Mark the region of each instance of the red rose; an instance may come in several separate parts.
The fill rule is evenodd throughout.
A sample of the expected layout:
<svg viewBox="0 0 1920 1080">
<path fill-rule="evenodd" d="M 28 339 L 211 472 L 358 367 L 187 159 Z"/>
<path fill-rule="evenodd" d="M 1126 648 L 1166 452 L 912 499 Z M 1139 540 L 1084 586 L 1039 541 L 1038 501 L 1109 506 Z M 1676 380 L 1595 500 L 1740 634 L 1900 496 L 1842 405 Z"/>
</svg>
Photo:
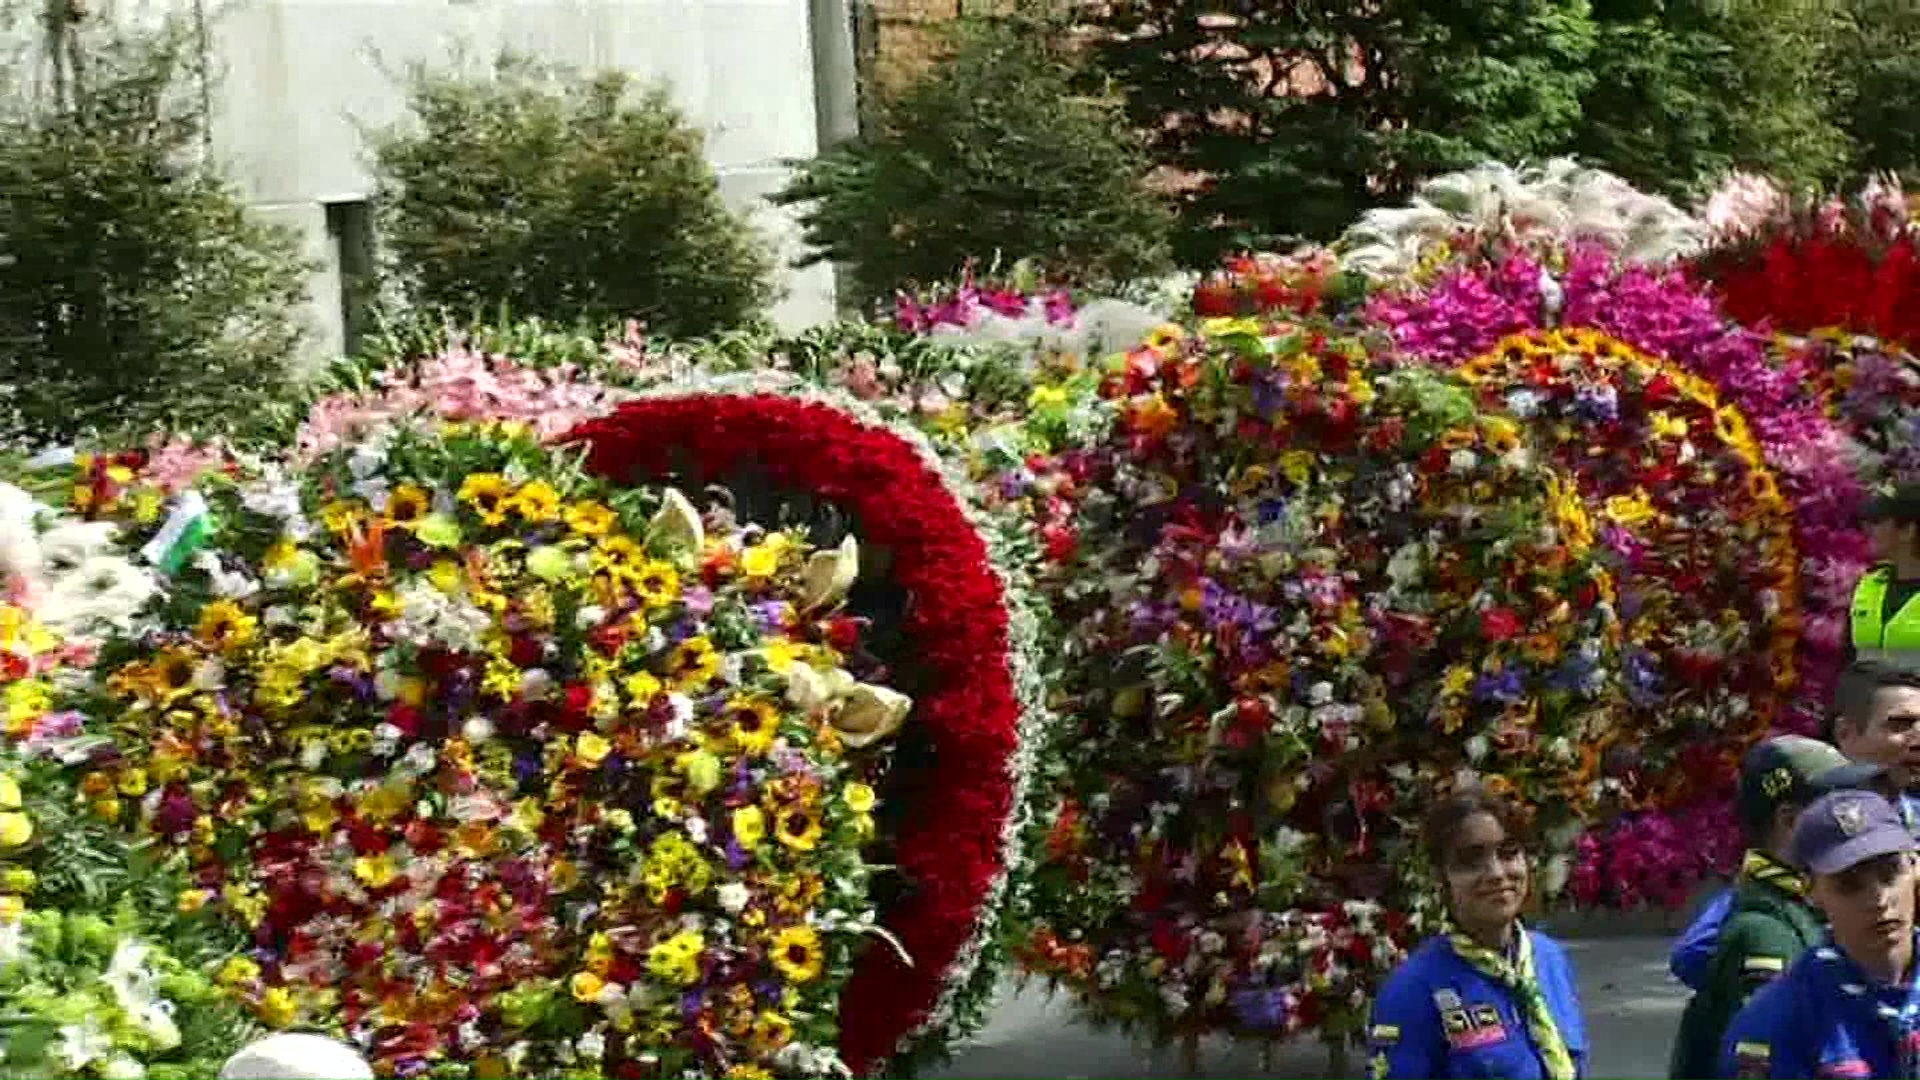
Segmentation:
<svg viewBox="0 0 1920 1080">
<path fill-rule="evenodd" d="M 593 689 L 584 683 L 573 683 L 568 686 L 565 692 L 565 713 L 569 719 L 590 719 L 589 713 L 593 700 Z"/>
<path fill-rule="evenodd" d="M 418 736 L 424 721 L 424 714 L 416 707 L 402 703 L 393 705 L 388 711 L 386 722 L 397 729 L 404 735 L 410 738 Z"/>
<path fill-rule="evenodd" d="M 511 641 L 508 660 L 516 666 L 524 669 L 538 667 L 543 659 L 542 644 L 531 638 L 517 634 Z"/>
<path fill-rule="evenodd" d="M 1522 623 L 1517 614 L 1510 609 L 1503 606 L 1489 609 L 1481 614 L 1481 634 L 1487 640 L 1493 642 L 1503 642 L 1518 636 L 1522 628 Z"/>
<path fill-rule="evenodd" d="M 835 616 L 830 619 L 827 626 L 827 641 L 836 649 L 843 653 L 851 653 L 859 646 L 861 627 L 858 620 L 844 616 Z"/>
</svg>

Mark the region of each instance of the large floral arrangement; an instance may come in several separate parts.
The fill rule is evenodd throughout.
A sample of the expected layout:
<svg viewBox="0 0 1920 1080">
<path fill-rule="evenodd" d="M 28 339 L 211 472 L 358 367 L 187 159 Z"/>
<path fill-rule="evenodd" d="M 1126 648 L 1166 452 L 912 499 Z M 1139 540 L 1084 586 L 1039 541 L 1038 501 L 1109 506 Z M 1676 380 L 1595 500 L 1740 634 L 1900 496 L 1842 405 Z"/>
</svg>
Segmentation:
<svg viewBox="0 0 1920 1080">
<path fill-rule="evenodd" d="M 1687 425 L 1692 452 L 1717 441 L 1762 464 L 1771 480 L 1752 490 L 1715 483 L 1683 500 L 1691 515 L 1747 517 L 1736 500 L 1777 491 L 1791 528 L 1791 546 L 1728 547 L 1715 560 L 1755 562 L 1749 572 L 1767 580 L 1785 580 L 1786 568 L 1762 560 L 1791 560 L 1794 593 L 1777 598 L 1798 613 L 1792 620 L 1768 618 L 1787 638 L 1754 622 L 1746 640 L 1783 663 L 1780 675 L 1754 684 L 1738 678 L 1727 683 L 1728 709 L 1755 692 L 1792 687 L 1775 716 L 1787 727 L 1802 730 L 1816 726 L 1826 712 L 1840 655 L 1841 627 L 1852 584 L 1865 565 L 1868 547 L 1853 518 L 1862 492 L 1843 432 L 1828 418 L 1816 384 L 1792 366 L 1778 364 L 1768 339 L 1728 322 L 1713 300 L 1679 272 L 1621 265 L 1602 249 L 1580 247 L 1539 260 L 1521 256 L 1452 265 L 1425 287 L 1375 296 L 1369 310 L 1410 354 L 1448 365 L 1499 352 L 1502 339 L 1557 326 L 1591 328 L 1670 368 L 1666 383 L 1676 388 L 1691 375 L 1702 394 L 1712 393 L 1713 426 Z M 1626 864 L 1642 876 L 1613 878 L 1616 899 L 1678 896 L 1705 865 L 1658 857 L 1663 848 L 1649 846 Z M 1619 411 L 1608 436 L 1628 446 L 1674 420 L 1650 415 L 1664 404 L 1615 395 L 1606 405 Z M 1636 542 L 1631 551 L 1666 575 L 1699 558 L 1677 558 Z M 1712 783 L 1676 784 L 1664 799 L 1721 798 Z M 1734 745 L 1704 753 L 1722 764 L 1702 775 L 1723 776 Z M 1603 498 L 1637 495 L 1608 481 L 1591 491 Z M 1680 624 L 1719 623 L 1718 613 L 1703 611 Z M 1583 474 L 1590 484 L 1610 459 L 1601 456 Z M 1710 526 L 1702 535 L 1726 545 L 1727 537 Z M 1719 852 L 1729 845 L 1715 841 L 1698 849 Z M 1509 389 L 1524 388 L 1524 370 L 1518 372 Z M 1780 649 L 1783 640 L 1795 642 L 1791 658 Z M 1748 701 L 1739 715 L 1763 713 Z"/>
<path fill-rule="evenodd" d="M 1557 465 L 1576 478 L 1583 499 L 1598 508 L 1599 541 L 1615 567 L 1626 638 L 1627 721 L 1608 739 L 1581 749 L 1597 758 L 1625 808 L 1672 807 L 1732 789 L 1744 747 L 1785 716 L 1796 687 L 1801 625 L 1798 552 L 1780 485 L 1739 413 L 1723 406 L 1711 384 L 1604 336 L 1579 330 L 1516 336 L 1460 369 L 1492 405 L 1505 405 L 1538 433 Z M 1616 902 L 1633 903 L 1643 895 L 1678 896 L 1711 865 L 1683 851 L 1683 861 L 1645 858 L 1633 873 L 1613 879 Z M 1575 894 L 1584 903 L 1608 896 Z"/>
<path fill-rule="evenodd" d="M 915 717 L 882 789 L 889 860 L 906 886 L 893 894 L 880 913 L 892 947 L 869 946 L 841 999 L 843 1059 L 858 1073 L 932 1057 L 983 1021 L 998 975 L 1000 915 L 1024 881 L 1017 859 L 1047 717 L 1038 664 L 1040 614 L 1024 596 L 1018 568 L 1033 559 L 1025 535 L 973 510 L 965 481 L 947 469 L 931 444 L 845 397 L 767 377 L 754 386 L 734 382 L 658 389 L 575 433 L 591 448 L 590 466 L 614 479 L 644 481 L 671 476 L 689 485 L 717 483 L 799 494 L 844 522 L 887 563 L 882 604 L 898 613 L 889 655 L 900 658 L 892 676 L 915 696 Z"/>
<path fill-rule="evenodd" d="M 1071 627 L 1066 687 L 1074 707 L 1062 808 L 1034 837 L 1043 860 L 1022 955 L 1028 966 L 1072 988 L 1098 1015 L 1172 1034 L 1214 1029 L 1273 1038 L 1317 1028 L 1337 1039 L 1356 1031 L 1370 989 L 1435 912 L 1409 823 L 1435 791 L 1474 778 L 1533 804 L 1549 837 L 1549 878 L 1565 875 L 1573 842 L 1605 782 L 1587 749 L 1614 731 L 1619 677 L 1611 583 L 1594 558 L 1593 525 L 1566 477 L 1540 462 L 1514 419 L 1478 408 L 1467 385 L 1443 373 L 1385 365 L 1360 342 L 1313 327 L 1217 321 L 1195 336 L 1170 335 L 1118 362 L 1108 384 L 1121 421 L 1091 461 L 1079 459 L 1077 571 L 1050 585 Z"/>
<path fill-rule="evenodd" d="M 836 1071 L 836 1000 L 855 946 L 873 931 L 861 847 L 874 832 L 863 749 L 899 728 L 909 701 L 859 679 L 858 630 L 833 608 L 858 562 L 854 546 L 813 554 L 803 536 L 701 518 L 675 493 L 607 492 L 524 431 L 486 428 L 437 433 L 403 425 L 323 456 L 310 472 L 208 489 L 215 544 L 178 566 L 150 627 L 108 640 L 77 706 L 114 749 L 95 755 L 80 788 L 95 813 L 172 844 L 198 877 L 179 903 L 217 910 L 251 927 L 257 948 L 228 962 L 220 979 L 270 1024 L 336 1025 L 387 1069 L 403 1074 L 567 1071 L 601 1075 L 816 1075 Z"/>
</svg>

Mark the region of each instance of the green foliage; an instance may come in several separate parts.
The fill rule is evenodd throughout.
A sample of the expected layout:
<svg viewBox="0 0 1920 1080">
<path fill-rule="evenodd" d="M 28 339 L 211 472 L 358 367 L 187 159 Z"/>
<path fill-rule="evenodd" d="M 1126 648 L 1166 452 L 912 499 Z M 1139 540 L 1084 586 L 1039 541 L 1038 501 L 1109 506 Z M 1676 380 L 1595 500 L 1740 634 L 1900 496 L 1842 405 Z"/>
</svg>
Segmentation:
<svg viewBox="0 0 1920 1080">
<path fill-rule="evenodd" d="M 636 94 L 630 80 L 617 73 L 580 74 L 506 56 L 485 79 L 415 67 L 408 85 L 413 121 L 372 135 L 379 185 L 379 220 L 392 281 L 412 304 L 464 319 L 505 305 L 518 314 L 564 324 L 638 318 L 660 333 L 696 336 L 752 319 L 772 298 L 770 261 L 749 224 L 723 204 L 715 176 L 702 155 L 703 140 L 659 88 Z"/>
<path fill-rule="evenodd" d="M 1849 22 L 1842 36 L 1835 67 L 1846 90 L 1844 119 L 1855 142 L 1854 168 L 1861 173 L 1894 172 L 1920 183 L 1920 6 L 1909 0 L 1852 0 Z"/>
<path fill-rule="evenodd" d="M 1206 178 L 1183 201 L 1181 259 L 1206 265 L 1230 247 L 1276 247 L 1293 238 L 1331 238 L 1368 207 L 1401 201 L 1420 179 L 1491 159 L 1510 161 L 1543 156 L 1560 147 L 1580 119 L 1580 97 L 1593 83 L 1588 64 L 1595 40 L 1586 0 L 1512 0 L 1505 2 L 1386 0 L 1358 7 L 1348 3 L 1240 4 L 1230 20 L 1209 0 L 1114 0 L 1091 15 L 1101 67 L 1123 87 L 1133 125 L 1151 133 L 1158 163 Z"/>
<path fill-rule="evenodd" d="M 1830 182 L 1845 168 L 1850 152 L 1849 137 L 1839 122 L 1839 100 L 1830 68 L 1844 23 L 1838 6 L 1818 0 L 1745 0 L 1717 3 L 1707 0 L 1599 0 L 1594 11 L 1600 37 L 1592 64 L 1598 76 L 1583 102 L 1583 119 L 1569 149 L 1644 188 L 1672 195 L 1691 194 L 1734 167 L 1766 173 L 1796 188 Z"/>
<path fill-rule="evenodd" d="M 1147 184 L 1151 163 L 1114 100 L 1075 92 L 1076 61 L 1049 25 L 1021 21 L 960 23 L 951 57 L 879 104 L 876 132 L 798 164 L 796 180 L 774 201 L 801 205 L 807 241 L 818 250 L 809 261 L 832 259 L 848 265 L 856 300 L 870 303 L 900 288 L 953 278 L 972 260 L 1031 260 L 1049 277 L 1080 284 L 1103 284 L 1149 274 L 1165 267 L 1169 218 L 1163 199 Z"/>
<path fill-rule="evenodd" d="M 171 25 L 155 33 L 93 31 L 68 43 L 61 55 L 85 57 L 80 65 L 59 64 L 59 92 L 46 99 L 9 94 L 0 105 L 0 386 L 6 387 L 0 439 L 66 440 L 89 431 L 220 430 L 283 388 L 302 331 L 291 313 L 305 295 L 305 271 L 292 235 L 250 220 L 237 190 L 199 161 L 205 118 L 186 82 L 193 54 L 183 28 Z M 0 75 L 18 86 L 29 81 L 26 71 L 0 66 Z"/>
</svg>

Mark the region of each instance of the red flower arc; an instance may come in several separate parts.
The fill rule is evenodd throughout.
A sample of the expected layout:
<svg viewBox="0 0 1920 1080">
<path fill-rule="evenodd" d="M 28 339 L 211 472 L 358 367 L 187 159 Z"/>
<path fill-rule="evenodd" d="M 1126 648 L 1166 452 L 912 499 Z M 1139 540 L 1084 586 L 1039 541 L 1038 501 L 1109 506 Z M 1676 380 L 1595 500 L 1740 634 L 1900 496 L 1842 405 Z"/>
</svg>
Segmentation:
<svg viewBox="0 0 1920 1080">
<path fill-rule="evenodd" d="M 841 1003 L 841 1051 L 856 1075 L 884 1066 L 904 1038 L 928 1019 L 945 986 L 947 973 L 971 937 L 1005 861 L 1003 838 L 1015 797 L 1009 765 L 1017 747 L 1020 709 L 1007 659 L 1010 646 L 1007 600 L 982 538 L 956 497 L 906 438 L 828 405 L 771 394 L 704 393 L 630 401 L 608 417 L 583 424 L 567 437 L 589 446 L 588 467 L 615 481 L 663 478 L 685 465 L 712 480 L 750 467 L 773 484 L 834 503 L 854 521 L 860 541 L 892 550 L 892 577 L 910 598 L 904 631 L 929 676 L 915 704 L 914 721 L 930 733 L 937 763 L 924 811 L 897 841 L 897 861 L 915 888 L 883 916 L 885 925 L 913 959 L 911 967 L 883 943 L 866 949 Z"/>
</svg>

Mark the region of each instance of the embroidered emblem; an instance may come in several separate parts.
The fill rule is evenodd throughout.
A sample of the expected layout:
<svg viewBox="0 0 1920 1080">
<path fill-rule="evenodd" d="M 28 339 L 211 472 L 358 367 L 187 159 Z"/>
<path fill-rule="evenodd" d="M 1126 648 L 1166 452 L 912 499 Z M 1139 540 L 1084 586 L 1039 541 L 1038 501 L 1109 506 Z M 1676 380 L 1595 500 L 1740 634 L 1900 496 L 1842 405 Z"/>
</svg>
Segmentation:
<svg viewBox="0 0 1920 1080">
<path fill-rule="evenodd" d="M 1856 1058 L 1824 1063 L 1815 1070 L 1820 1078 L 1832 1078 L 1832 1080 L 1865 1080 L 1873 1074 L 1868 1062 Z"/>
<path fill-rule="evenodd" d="M 1391 1046 L 1397 1044 L 1401 1037 L 1401 1031 L 1399 1027 L 1394 1025 L 1373 1025 L 1368 1036 L 1373 1043 L 1383 1046 Z"/>
<path fill-rule="evenodd" d="M 1458 1008 L 1442 1011 L 1441 1016 L 1444 1029 L 1450 1036 L 1468 1031 L 1472 1028 L 1472 1024 L 1465 1010 Z"/>
<path fill-rule="evenodd" d="M 1464 1051 L 1483 1048 L 1499 1044 L 1507 1040 L 1508 1036 L 1506 1029 L 1496 1021 L 1492 1026 L 1474 1026 L 1462 1031 L 1450 1033 L 1447 1040 L 1452 1049 Z"/>
<path fill-rule="evenodd" d="M 1866 827 L 1866 814 L 1863 804 L 1856 800 L 1835 803 L 1832 811 L 1835 824 L 1846 837 L 1858 836 Z"/>
<path fill-rule="evenodd" d="M 1437 1009 L 1443 1012 L 1461 1008 L 1462 1002 L 1456 991 L 1448 988 L 1442 988 L 1434 992 L 1432 996 Z"/>
<path fill-rule="evenodd" d="M 1735 1080 L 1764 1080 L 1771 1072 L 1771 1048 L 1769 1044 L 1742 1042 L 1735 1046 Z"/>
<path fill-rule="evenodd" d="M 1472 1006 L 1470 1017 L 1475 1028 L 1496 1027 L 1501 1026 L 1502 1022 L 1499 1012 L 1493 1005 L 1482 1005 Z"/>
<path fill-rule="evenodd" d="M 1778 973 L 1785 970 L 1785 960 L 1779 957 L 1757 956 L 1749 956 L 1744 963 L 1744 971 L 1752 972 Z"/>
<path fill-rule="evenodd" d="M 1793 777 L 1791 771 L 1784 767 L 1780 767 L 1769 772 L 1762 778 L 1761 788 L 1768 797 L 1776 799 L 1793 788 Z"/>
</svg>

